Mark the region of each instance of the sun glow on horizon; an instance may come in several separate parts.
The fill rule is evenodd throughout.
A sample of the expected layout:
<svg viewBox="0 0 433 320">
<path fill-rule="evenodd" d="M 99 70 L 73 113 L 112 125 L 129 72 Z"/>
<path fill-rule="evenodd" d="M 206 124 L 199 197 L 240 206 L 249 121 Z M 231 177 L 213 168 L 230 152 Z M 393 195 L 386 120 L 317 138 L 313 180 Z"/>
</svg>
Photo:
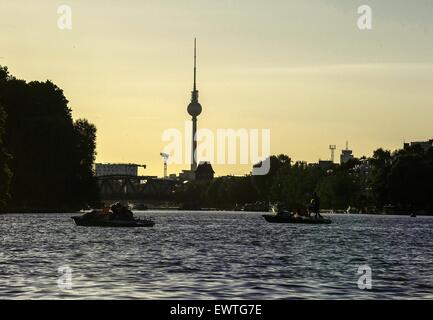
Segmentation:
<svg viewBox="0 0 433 320">
<path fill-rule="evenodd" d="M 212 129 L 271 129 L 271 154 L 287 154 L 294 160 L 316 161 L 329 158 L 328 144 L 336 144 L 338 149 L 343 149 L 347 140 L 356 157 L 371 155 L 376 148 L 396 149 L 402 147 L 403 141 L 432 139 L 433 101 L 433 37 L 432 2 L 420 1 L 415 5 L 405 1 L 369 1 L 374 13 L 373 30 L 361 31 L 356 26 L 358 1 L 350 1 L 273 1 L 271 5 L 262 1 L 173 1 L 86 2 L 71 0 L 66 3 L 72 7 L 73 30 L 60 30 L 57 26 L 59 1 L 50 0 L 42 2 L 4 0 L 0 5 L 0 65 L 6 65 L 12 74 L 28 81 L 50 79 L 64 91 L 75 118 L 86 118 L 98 127 L 97 162 L 131 162 L 147 164 L 145 174 L 162 176 L 163 166 L 160 154 L 165 145 L 161 135 L 168 127 L 183 130 L 185 121 L 190 119 L 186 109 L 191 97 L 192 83 L 192 45 L 194 37 L 198 37 L 198 89 L 203 110 L 198 119 L 198 127 Z M 216 175 L 249 173 L 251 165 L 214 165 Z M 176 173 L 190 166 L 186 164 L 169 166 L 168 173 Z"/>
</svg>

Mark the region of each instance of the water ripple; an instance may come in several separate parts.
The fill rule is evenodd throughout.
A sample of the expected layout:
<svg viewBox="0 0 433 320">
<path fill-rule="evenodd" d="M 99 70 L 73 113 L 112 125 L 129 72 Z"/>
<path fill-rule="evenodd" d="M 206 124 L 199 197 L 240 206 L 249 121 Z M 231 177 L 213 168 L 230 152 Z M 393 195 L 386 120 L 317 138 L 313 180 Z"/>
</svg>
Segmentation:
<svg viewBox="0 0 433 320">
<path fill-rule="evenodd" d="M 109 299 L 323 299 L 374 299 L 378 298 L 433 299 L 433 271 L 430 266 L 433 258 L 432 237 L 433 218 L 423 217 L 364 216 L 352 215 L 331 216 L 335 223 L 329 225 L 283 225 L 266 223 L 259 214 L 232 212 L 154 212 L 145 212 L 154 218 L 157 224 L 151 229 L 84 228 L 74 226 L 69 214 L 17 214 L 0 216 L 0 298 L 25 299 L 84 299 L 88 298 Z M 366 264 L 372 268 L 373 288 L 367 291 L 358 289 L 358 266 Z M 58 289 L 59 266 L 69 266 L 72 271 L 72 290 Z"/>
</svg>

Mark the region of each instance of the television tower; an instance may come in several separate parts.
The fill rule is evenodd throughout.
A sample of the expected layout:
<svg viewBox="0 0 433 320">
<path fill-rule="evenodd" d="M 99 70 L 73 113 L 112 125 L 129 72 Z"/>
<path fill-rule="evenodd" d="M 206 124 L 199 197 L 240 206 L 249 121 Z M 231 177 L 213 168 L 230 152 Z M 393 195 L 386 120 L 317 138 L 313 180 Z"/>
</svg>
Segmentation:
<svg viewBox="0 0 433 320">
<path fill-rule="evenodd" d="M 198 101 L 198 91 L 196 85 L 196 38 L 194 38 L 194 67 L 193 88 L 191 100 L 187 108 L 188 113 L 192 116 L 192 146 L 191 153 L 192 151 L 191 165 L 190 170 L 194 173 L 197 168 L 197 161 L 196 157 L 197 153 L 197 139 L 196 135 L 197 131 L 197 116 L 201 114 L 202 110 L 202 106 Z"/>
</svg>

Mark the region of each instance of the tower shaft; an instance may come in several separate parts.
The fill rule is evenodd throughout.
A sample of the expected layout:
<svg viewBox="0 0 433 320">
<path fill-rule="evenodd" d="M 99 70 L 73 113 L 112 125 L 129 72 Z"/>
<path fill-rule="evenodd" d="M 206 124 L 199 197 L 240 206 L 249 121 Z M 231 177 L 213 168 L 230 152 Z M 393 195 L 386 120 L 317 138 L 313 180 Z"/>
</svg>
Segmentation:
<svg viewBox="0 0 433 320">
<path fill-rule="evenodd" d="M 192 117 L 192 146 L 191 171 L 195 171 L 197 168 L 197 118 L 194 114 Z M 196 52 L 196 38 L 194 38 L 194 75 L 193 84 L 192 101 L 198 102 L 198 93 L 196 83 L 197 75 L 196 68 L 197 70 L 196 63 L 197 59 Z"/>
<path fill-rule="evenodd" d="M 194 172 L 197 168 L 197 118 L 198 117 L 194 116 L 192 118 L 192 146 L 191 165 L 190 170 Z"/>
</svg>

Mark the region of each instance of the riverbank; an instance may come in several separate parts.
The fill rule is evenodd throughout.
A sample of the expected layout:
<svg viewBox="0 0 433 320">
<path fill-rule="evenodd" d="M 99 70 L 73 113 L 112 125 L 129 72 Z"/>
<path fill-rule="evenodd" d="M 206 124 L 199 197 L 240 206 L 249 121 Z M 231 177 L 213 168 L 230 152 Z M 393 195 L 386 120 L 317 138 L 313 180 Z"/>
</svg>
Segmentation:
<svg viewBox="0 0 433 320">
<path fill-rule="evenodd" d="M 8 209 L 0 212 L 0 215 L 9 214 L 45 214 L 50 213 L 54 214 L 59 213 L 77 213 L 81 211 L 79 210 L 61 208 L 59 209 L 55 209 L 49 208 L 50 209 L 44 208 L 25 208 L 23 209 Z"/>
<path fill-rule="evenodd" d="M 272 211 L 247 211 L 229 210 L 214 208 L 186 209 L 181 209 L 177 207 L 150 207 L 146 210 L 136 210 L 132 209 L 132 211 L 144 212 L 149 211 L 165 211 L 169 212 L 174 211 L 185 212 L 189 211 L 194 212 L 207 212 L 212 211 L 222 213 L 230 212 L 249 213 L 268 213 Z M 81 210 L 74 210 L 52 209 L 27 209 L 25 210 L 11 210 L 0 212 L 0 215 L 17 214 L 57 214 L 62 213 L 77 214 L 81 214 L 84 212 Z M 369 215 L 386 216 L 411 216 L 413 213 L 401 212 L 393 212 L 381 213 L 375 212 L 353 213 L 348 213 L 341 211 L 331 211 L 325 210 L 320 212 L 321 214 L 332 215 L 354 215 L 365 216 Z M 433 216 L 433 212 L 431 213 L 424 212 L 422 213 L 415 213 L 415 216 Z"/>
</svg>

